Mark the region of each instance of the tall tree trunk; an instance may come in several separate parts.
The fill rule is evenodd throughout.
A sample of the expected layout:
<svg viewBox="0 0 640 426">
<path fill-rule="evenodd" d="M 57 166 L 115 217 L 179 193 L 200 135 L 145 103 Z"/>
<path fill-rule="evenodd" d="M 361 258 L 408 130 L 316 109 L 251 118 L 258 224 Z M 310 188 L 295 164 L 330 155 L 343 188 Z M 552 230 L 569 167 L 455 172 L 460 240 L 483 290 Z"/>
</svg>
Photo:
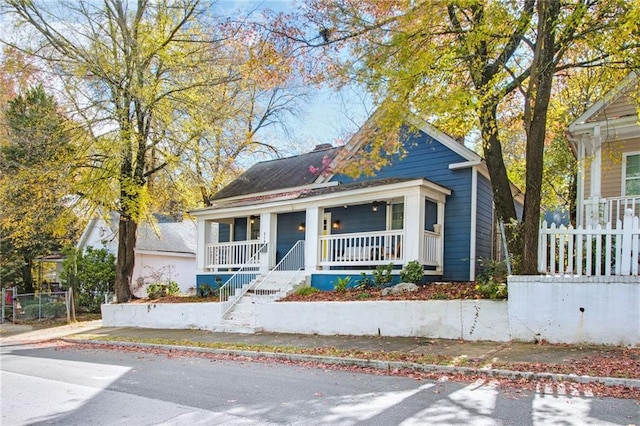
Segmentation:
<svg viewBox="0 0 640 426">
<path fill-rule="evenodd" d="M 528 275 L 537 274 L 537 263 L 543 165 L 547 115 L 549 104 L 555 67 L 555 20 L 559 13 L 560 7 L 558 0 L 546 0 L 537 2 L 539 20 L 536 43 L 527 98 L 525 108 L 525 126 L 527 130 L 526 163 L 526 188 L 523 232 L 524 242 L 522 268 L 521 273 Z"/>
<path fill-rule="evenodd" d="M 487 105 L 481 110 L 480 121 L 483 144 L 483 152 L 491 181 L 494 203 L 498 220 L 502 220 L 505 224 L 509 225 L 512 221 L 517 219 L 514 201 L 510 183 L 503 158 L 501 145 L 498 133 L 496 113 L 497 109 L 496 105 Z M 506 237 L 508 244 L 508 251 L 512 254 L 520 254 L 522 243 L 518 238 L 517 230 L 510 226 L 505 226 Z"/>
<path fill-rule="evenodd" d="M 32 261 L 30 257 L 25 257 L 23 265 L 21 269 L 21 273 L 23 282 L 24 290 L 25 293 L 34 293 L 34 287 L 32 269 Z"/>
<path fill-rule="evenodd" d="M 483 144 L 483 152 L 488 169 L 492 184 L 494 201 L 496 208 L 498 218 L 507 222 L 511 219 L 516 219 L 516 213 L 510 183 L 503 158 L 501 144 L 499 139 L 496 115 L 496 105 L 490 105 L 483 108 L 480 116 Z"/>
<path fill-rule="evenodd" d="M 134 265 L 137 224 L 131 217 L 121 214 L 119 222 L 119 236 L 118 253 L 116 267 L 116 273 L 115 288 L 117 303 L 127 303 L 132 297 L 132 293 L 130 287 Z"/>
</svg>

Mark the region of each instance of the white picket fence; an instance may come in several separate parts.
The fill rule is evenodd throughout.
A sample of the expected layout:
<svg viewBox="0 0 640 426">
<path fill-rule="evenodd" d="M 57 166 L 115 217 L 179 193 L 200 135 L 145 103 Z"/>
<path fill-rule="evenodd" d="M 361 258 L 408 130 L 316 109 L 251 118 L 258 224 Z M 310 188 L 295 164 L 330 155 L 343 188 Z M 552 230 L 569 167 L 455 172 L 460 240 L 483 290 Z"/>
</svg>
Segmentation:
<svg viewBox="0 0 640 426">
<path fill-rule="evenodd" d="M 612 228 L 611 224 L 573 228 L 552 224 L 548 226 L 546 220 L 542 225 L 539 238 L 538 263 L 539 272 L 552 275 L 600 276 L 621 275 L 629 275 L 638 276 L 640 259 L 640 230 L 638 216 L 634 217 L 632 209 L 627 209 L 622 221 L 616 221 L 616 227 Z"/>
</svg>

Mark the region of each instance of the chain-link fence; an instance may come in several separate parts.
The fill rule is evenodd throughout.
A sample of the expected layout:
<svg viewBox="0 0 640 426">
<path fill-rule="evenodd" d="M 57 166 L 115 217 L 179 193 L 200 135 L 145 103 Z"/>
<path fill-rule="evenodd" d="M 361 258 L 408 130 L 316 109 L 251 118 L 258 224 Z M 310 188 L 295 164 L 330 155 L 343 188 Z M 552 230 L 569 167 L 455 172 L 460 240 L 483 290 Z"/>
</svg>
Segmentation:
<svg viewBox="0 0 640 426">
<path fill-rule="evenodd" d="M 10 289 L 2 288 L 2 322 L 9 321 L 15 322 L 45 320 L 60 318 L 65 318 L 69 321 L 71 317 L 72 297 L 72 293 L 69 291 L 22 294 L 18 294 L 17 288 Z"/>
</svg>

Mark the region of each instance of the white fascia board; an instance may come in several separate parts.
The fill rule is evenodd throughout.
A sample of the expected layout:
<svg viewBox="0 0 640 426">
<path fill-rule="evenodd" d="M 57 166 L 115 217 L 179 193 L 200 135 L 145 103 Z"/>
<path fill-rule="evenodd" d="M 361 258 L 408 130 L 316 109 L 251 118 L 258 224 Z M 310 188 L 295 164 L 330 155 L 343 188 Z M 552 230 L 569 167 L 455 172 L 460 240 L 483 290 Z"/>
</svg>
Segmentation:
<svg viewBox="0 0 640 426">
<path fill-rule="evenodd" d="M 479 160 L 475 160 L 456 163 L 452 163 L 448 166 L 450 170 L 459 170 L 467 168 L 472 168 L 482 175 L 484 177 L 490 180 L 490 177 L 486 163 L 483 158 Z"/>
<path fill-rule="evenodd" d="M 209 213 L 213 210 L 217 210 L 224 207 L 225 204 L 250 198 L 261 197 L 272 195 L 293 193 L 309 189 L 315 189 L 319 188 L 337 186 L 340 182 L 325 182 L 323 183 L 316 183 L 309 185 L 287 188 L 265 192 L 246 194 L 240 196 L 225 198 L 218 201 L 218 206 L 215 202 L 212 206 L 203 207 L 189 211 L 188 213 L 196 217 L 204 215 Z M 292 198 L 289 196 L 283 195 L 283 199 L 287 200 Z"/>
<path fill-rule="evenodd" d="M 355 204 L 388 198 L 396 198 L 403 194 L 403 190 L 416 187 L 423 188 L 427 191 L 427 196 L 443 202 L 445 197 L 451 194 L 451 190 L 424 179 L 413 179 L 407 181 L 375 186 L 329 194 L 325 194 L 297 199 L 293 199 L 241 206 L 230 207 L 198 212 L 198 216 L 204 216 L 211 220 L 261 213 L 280 213 L 296 211 L 302 211 L 309 207 L 319 206 L 326 207 Z"/>
<path fill-rule="evenodd" d="M 448 168 L 451 170 L 455 170 L 473 167 L 475 166 L 479 166 L 484 161 L 480 160 L 471 160 L 473 161 L 468 161 L 456 163 L 451 163 Z"/>
<path fill-rule="evenodd" d="M 569 126 L 569 134 L 574 138 L 578 138 L 579 135 L 589 134 L 593 134 L 593 129 L 599 125 L 601 130 L 601 135 L 605 136 L 610 133 L 615 134 L 621 133 L 626 135 L 627 133 L 638 132 L 638 116 L 628 116 L 604 121 L 581 123 L 577 123 L 575 122 Z"/>
</svg>

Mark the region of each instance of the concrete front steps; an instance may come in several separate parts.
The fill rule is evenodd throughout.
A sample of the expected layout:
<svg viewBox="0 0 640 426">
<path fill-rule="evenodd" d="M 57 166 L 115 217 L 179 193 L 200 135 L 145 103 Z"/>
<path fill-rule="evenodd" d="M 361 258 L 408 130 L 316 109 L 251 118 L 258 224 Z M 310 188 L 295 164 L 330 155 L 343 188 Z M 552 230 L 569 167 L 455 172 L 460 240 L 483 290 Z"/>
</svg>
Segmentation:
<svg viewBox="0 0 640 426">
<path fill-rule="evenodd" d="M 261 303 L 266 303 L 274 301 L 284 297 L 299 288 L 305 284 L 305 275 L 299 271 L 279 271 L 268 274 L 268 277 L 262 276 L 258 277 L 248 290 L 222 319 L 220 325 L 215 326 L 214 331 L 252 334 L 263 331 L 263 327 L 257 325 L 257 321 L 255 305 Z"/>
</svg>

